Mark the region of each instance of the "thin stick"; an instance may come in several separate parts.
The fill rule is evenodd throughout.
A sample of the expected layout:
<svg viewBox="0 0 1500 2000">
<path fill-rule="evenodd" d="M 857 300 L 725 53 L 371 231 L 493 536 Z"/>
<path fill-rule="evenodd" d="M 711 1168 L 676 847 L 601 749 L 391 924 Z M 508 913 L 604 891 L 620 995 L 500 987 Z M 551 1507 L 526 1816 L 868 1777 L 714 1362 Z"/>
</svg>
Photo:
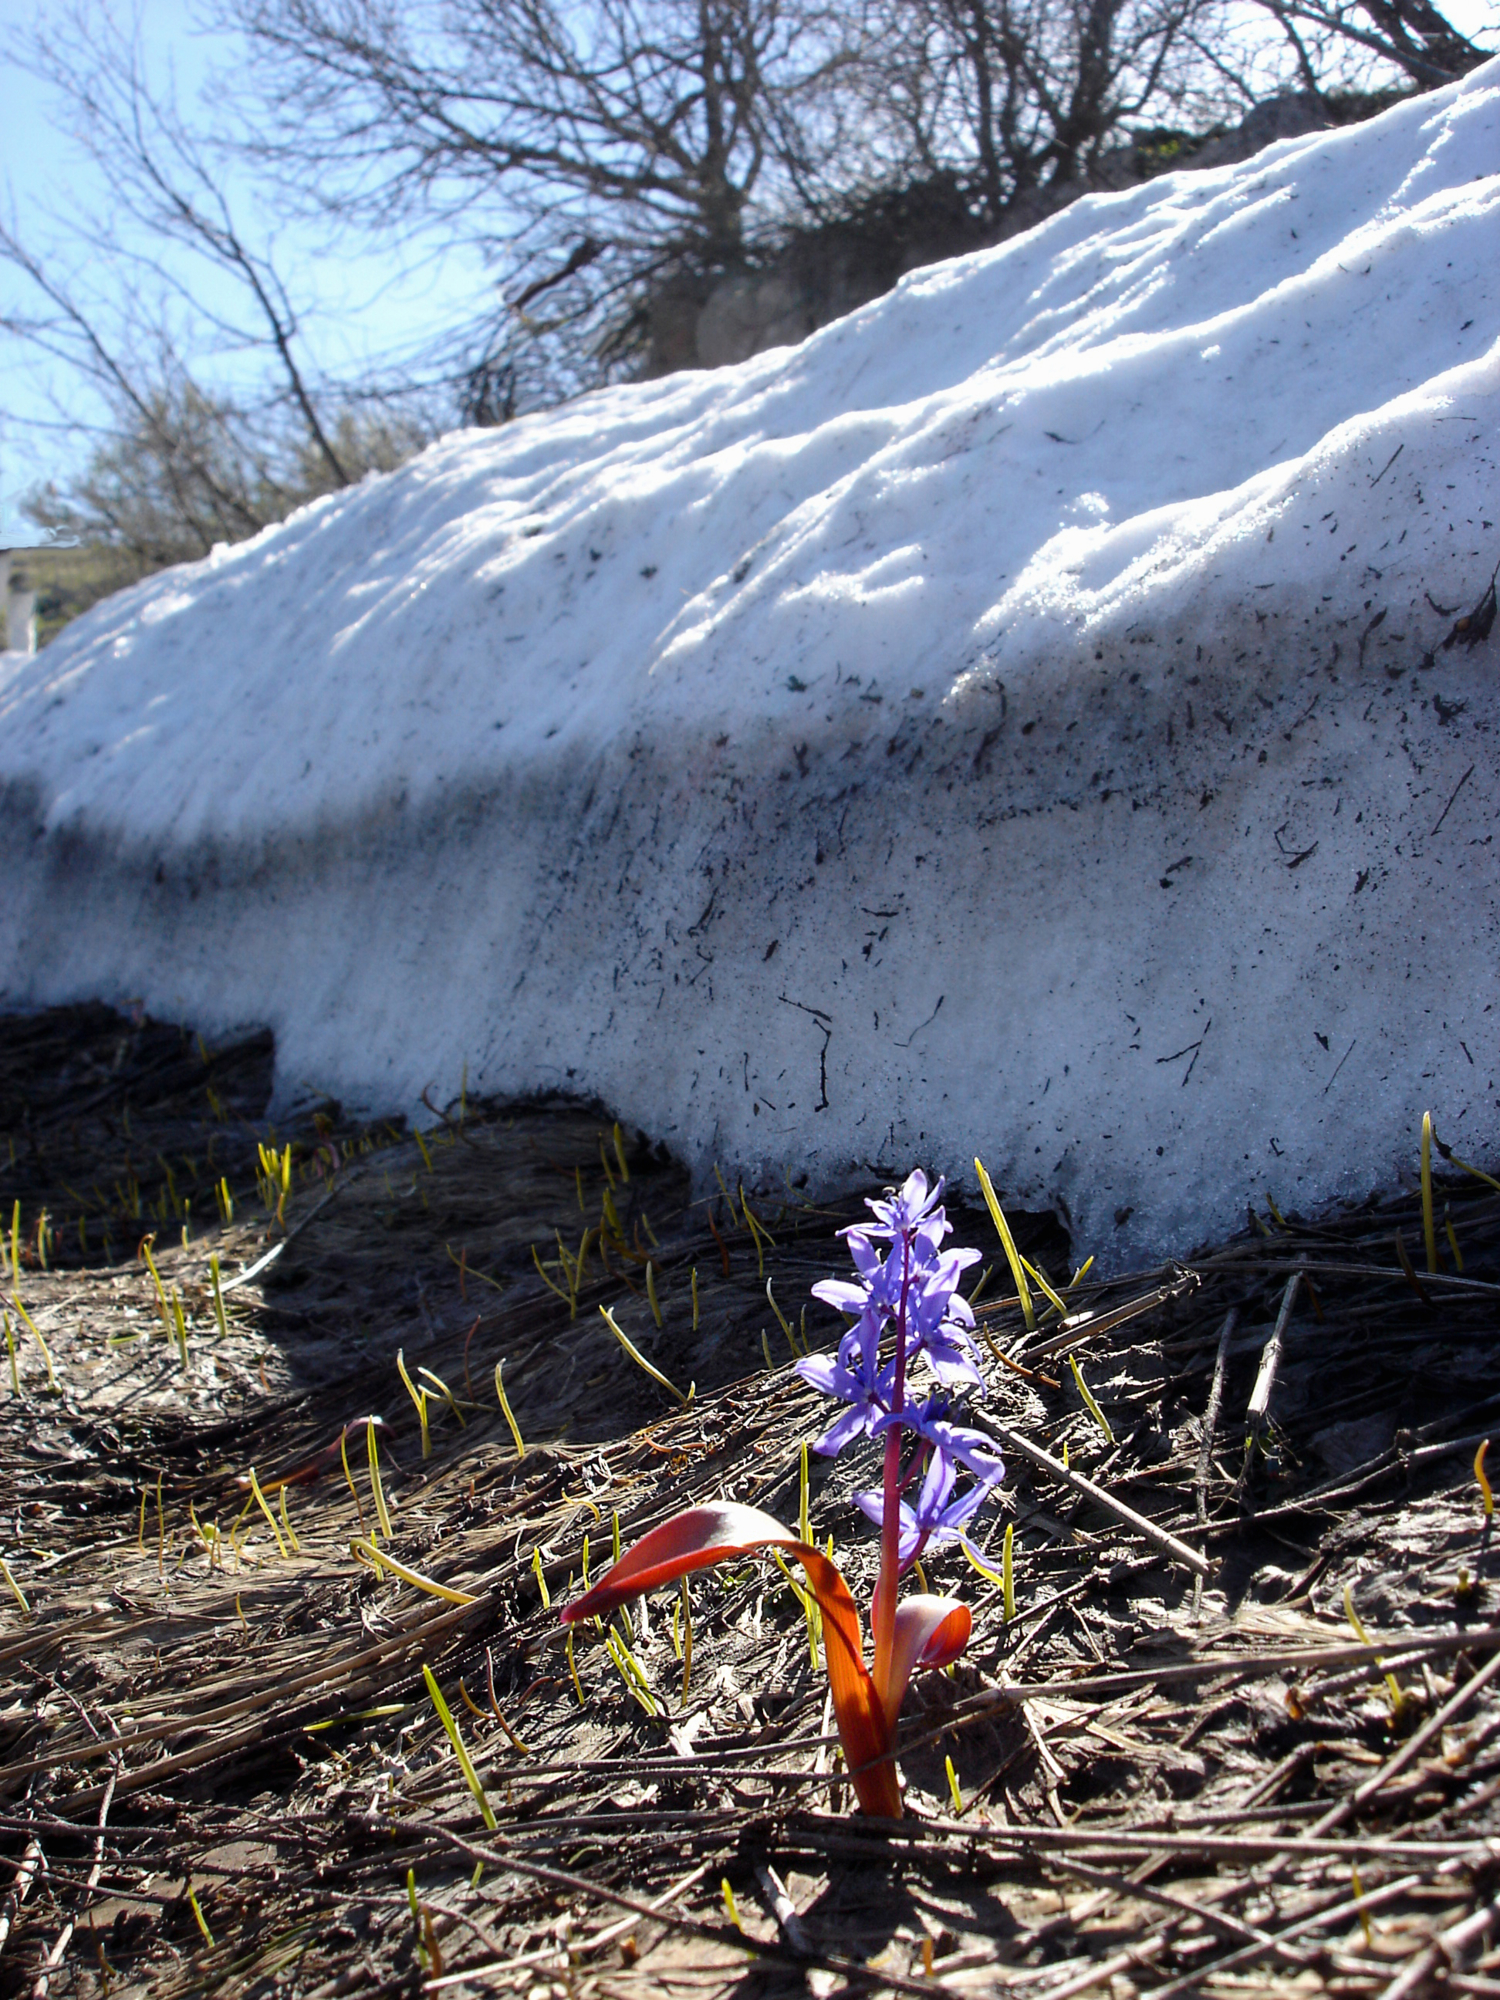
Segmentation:
<svg viewBox="0 0 1500 2000">
<path fill-rule="evenodd" d="M 1200 1576 L 1206 1576 L 1210 1569 L 1208 1559 L 1110 1493 L 1007 1426 L 991 1422 L 989 1429 L 1005 1448 L 1027 1459 L 1079 1494 L 1091 1500 L 1134 1529 L 1170 1558 Z"/>
<path fill-rule="evenodd" d="M 1309 1831 L 1320 1836 L 1341 1824 L 1388 1782 L 1409 1767 L 1473 1699 L 1500 1675 L 1500 1653 L 1497 1653 L 1377 1770 L 1342 1801 L 1322 1816 Z"/>
<path fill-rule="evenodd" d="M 1424 1987 L 1439 1964 L 1449 1964 L 1464 1951 L 1484 1938 L 1500 1919 L 1500 1898 L 1495 1898 L 1465 1919 L 1436 1935 L 1425 1949 L 1414 1955 L 1401 1972 L 1383 1991 L 1380 2000 L 1401 2000 Z"/>
<path fill-rule="evenodd" d="M 1259 1368 L 1247 1411 L 1247 1420 L 1257 1436 L 1265 1427 L 1270 1400 L 1274 1387 L 1282 1353 L 1285 1333 L 1297 1292 L 1304 1274 L 1300 1267 L 1291 1274 L 1286 1284 L 1272 1335 L 1263 1349 Z"/>
</svg>

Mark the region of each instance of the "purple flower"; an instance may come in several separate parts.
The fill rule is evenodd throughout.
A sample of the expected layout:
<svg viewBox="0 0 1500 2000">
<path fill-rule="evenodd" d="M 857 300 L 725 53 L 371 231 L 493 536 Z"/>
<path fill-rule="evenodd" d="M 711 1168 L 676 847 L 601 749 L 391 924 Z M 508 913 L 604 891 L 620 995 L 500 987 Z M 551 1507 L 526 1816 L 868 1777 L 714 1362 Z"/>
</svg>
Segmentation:
<svg viewBox="0 0 1500 2000">
<path fill-rule="evenodd" d="M 940 1455 L 962 1466 L 984 1488 L 997 1483 L 1004 1477 L 1004 1466 L 993 1441 L 985 1432 L 953 1423 L 947 1415 L 947 1398 L 935 1397 L 921 1405 L 907 1404 L 901 1411 L 878 1418 L 872 1426 L 873 1431 L 882 1432 L 898 1422 L 918 1435 Z"/>
<path fill-rule="evenodd" d="M 926 1176 L 921 1169 L 915 1169 L 898 1192 L 883 1199 L 873 1199 L 866 1202 L 877 1220 L 874 1225 L 862 1225 L 865 1235 L 892 1239 L 915 1230 L 925 1221 L 932 1221 L 946 1234 L 948 1226 L 943 1211 L 937 1207 L 945 1183 L 942 1178 L 929 1192 Z"/>
<path fill-rule="evenodd" d="M 988 1492 L 986 1485 L 974 1485 L 956 1500 L 951 1499 L 956 1481 L 956 1467 L 943 1451 L 934 1451 L 930 1457 L 915 1506 L 902 1499 L 899 1503 L 899 1562 L 903 1570 L 929 1546 L 937 1547 L 956 1542 L 972 1547 L 963 1531 Z M 884 1500 L 880 1491 L 861 1491 L 854 1495 L 856 1505 L 878 1526 L 883 1520 Z"/>
<path fill-rule="evenodd" d="M 882 1370 L 879 1365 L 879 1340 L 883 1321 L 878 1311 L 868 1309 L 842 1339 L 836 1356 L 812 1355 L 796 1363 L 795 1372 L 813 1387 L 850 1405 L 813 1447 L 821 1454 L 836 1455 L 848 1442 L 871 1431 L 874 1423 L 890 1411 L 894 1388 L 894 1361 Z"/>
</svg>

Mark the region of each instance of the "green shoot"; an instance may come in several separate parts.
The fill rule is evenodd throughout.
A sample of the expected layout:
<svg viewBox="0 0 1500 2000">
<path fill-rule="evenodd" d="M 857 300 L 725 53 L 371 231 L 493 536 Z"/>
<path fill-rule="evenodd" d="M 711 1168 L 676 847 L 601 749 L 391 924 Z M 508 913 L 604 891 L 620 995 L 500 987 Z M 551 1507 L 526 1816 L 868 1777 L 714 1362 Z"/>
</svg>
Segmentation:
<svg viewBox="0 0 1500 2000">
<path fill-rule="evenodd" d="M 780 1325 L 791 1349 L 794 1359 L 798 1356 L 799 1351 L 794 1334 L 786 1318 L 774 1298 L 771 1279 L 767 1278 L 765 1288 L 768 1302 Z"/>
<path fill-rule="evenodd" d="M 58 1386 L 50 1350 L 40 1330 L 17 1295 L 12 1301 L 17 1314 L 31 1332 L 42 1352 L 47 1371 L 49 1390 L 56 1393 Z"/>
<path fill-rule="evenodd" d="M 617 1565 L 621 1558 L 621 1540 L 618 1510 L 614 1509 L 612 1513 L 612 1560 Z"/>
<path fill-rule="evenodd" d="M 414 1126 L 413 1135 L 422 1157 L 428 1174 L 431 1175 L 434 1171 L 432 1158 L 421 1131 Z"/>
<path fill-rule="evenodd" d="M 194 1889 L 189 1885 L 186 1894 L 196 1923 L 205 1943 L 210 1949 L 214 1949 L 214 1939 L 202 1912 Z"/>
<path fill-rule="evenodd" d="M 462 1427 L 466 1427 L 466 1421 L 452 1392 L 442 1378 L 429 1368 L 419 1365 L 418 1372 L 435 1386 L 446 1402 Z"/>
<path fill-rule="evenodd" d="M 398 1349 L 396 1360 L 398 1371 L 418 1414 L 421 1436 L 422 1455 L 425 1460 L 430 1454 L 430 1433 L 427 1414 L 428 1396 L 426 1390 L 419 1390 L 413 1382 L 405 1366 L 403 1350 Z"/>
<path fill-rule="evenodd" d="M 1494 1510 L 1494 1497 L 1486 1472 L 1485 1461 L 1490 1440 L 1486 1438 L 1479 1446 L 1474 1461 L 1474 1474 L 1481 1491 L 1483 1510 L 1487 1521 L 1493 1518 Z"/>
<path fill-rule="evenodd" d="M 300 1543 L 290 1522 L 288 1510 L 286 1484 L 282 1483 L 278 1496 L 279 1512 L 286 1537 L 294 1553 L 300 1553 Z"/>
<path fill-rule="evenodd" d="M 682 1654 L 683 1672 L 681 1695 L 681 1704 L 685 1707 L 687 1701 L 690 1683 L 693 1651 L 693 1639 L 688 1578 L 684 1575 L 680 1580 L 680 1602 L 683 1624 Z"/>
<path fill-rule="evenodd" d="M 368 1460 L 374 1504 L 380 1531 L 388 1541 L 392 1539 L 393 1532 L 384 1494 L 379 1465 L 378 1448 L 375 1423 L 371 1420 L 366 1427 Z M 363 1529 L 363 1518 L 361 1513 L 361 1525 Z"/>
<path fill-rule="evenodd" d="M 766 1232 L 763 1232 L 747 1203 L 742 1182 L 739 1189 L 741 1207 L 747 1227 L 751 1233 L 757 1256 L 758 1278 L 765 1278 L 763 1240 L 770 1240 Z"/>
<path fill-rule="evenodd" d="M 578 1704 L 581 1709 L 585 1706 L 585 1699 L 576 1668 L 573 1645 L 574 1634 L 571 1628 L 568 1629 L 566 1653 L 569 1670 Z"/>
<path fill-rule="evenodd" d="M 1444 1229 L 1457 1272 L 1462 1275 L 1464 1271 L 1464 1263 L 1455 1230 L 1452 1223 L 1447 1204 L 1445 1204 L 1444 1221 Z"/>
<path fill-rule="evenodd" d="M 764 1329 L 761 1329 L 761 1338 L 766 1369 L 768 1373 L 773 1373 L 775 1369 L 775 1364 L 770 1350 L 768 1337 Z"/>
<path fill-rule="evenodd" d="M 150 1273 L 156 1293 L 158 1311 L 168 1338 L 173 1336 L 173 1325 L 166 1293 L 152 1254 L 155 1240 L 154 1233 L 143 1237 L 140 1246 L 140 1252 Z"/>
<path fill-rule="evenodd" d="M 651 1717 L 656 1717 L 658 1711 L 644 1672 L 630 1647 L 621 1639 L 615 1627 L 610 1626 L 605 1633 L 606 1648 L 628 1690 Z"/>
<path fill-rule="evenodd" d="M 658 1331 L 663 1329 L 663 1319 L 656 1288 L 653 1262 L 648 1259 L 645 1272 L 645 1279 L 648 1299 Z"/>
<path fill-rule="evenodd" d="M 189 1362 L 187 1332 L 183 1303 L 178 1288 L 174 1284 L 171 1297 L 173 1324 L 179 1350 L 181 1365 L 184 1373 L 189 1372 Z"/>
<path fill-rule="evenodd" d="M 613 1142 L 622 1183 L 628 1184 L 630 1175 L 626 1159 L 621 1125 L 617 1120 L 613 1126 Z"/>
<path fill-rule="evenodd" d="M 287 1558 L 289 1552 L 273 1514 L 259 1483 L 255 1467 L 252 1465 L 249 1471 L 249 1479 L 253 1501 L 257 1503 L 275 1538 L 282 1559 Z M 158 1505 L 160 1509 L 160 1480 L 158 1486 Z"/>
<path fill-rule="evenodd" d="M 683 1409 L 692 1402 L 697 1384 L 692 1383 L 686 1396 L 681 1392 L 639 1352 L 616 1322 L 610 1309 L 601 1305 L 599 1309 L 607 1325 L 629 1357 L 647 1374 L 666 1390 Z"/>
<path fill-rule="evenodd" d="M 731 1196 L 717 1162 L 715 1162 L 714 1170 L 717 1181 L 728 1211 L 730 1220 L 732 1226 L 738 1226 L 739 1219 Z"/>
<path fill-rule="evenodd" d="M 216 1318 L 221 1338 L 227 1339 L 229 1330 L 222 1292 L 220 1267 L 217 1252 L 210 1252 L 209 1266 L 212 1292 Z"/>
<path fill-rule="evenodd" d="M 1027 1273 L 1037 1284 L 1061 1317 L 1067 1318 L 1067 1308 L 1065 1302 L 1052 1287 L 1041 1270 L 1022 1257 L 1022 1262 Z"/>
<path fill-rule="evenodd" d="M 378 1547 L 372 1540 L 366 1541 L 351 1541 L 350 1547 L 357 1560 L 378 1570 L 383 1569 L 424 1593 L 461 1606 L 467 1606 L 477 1601 L 474 1595 L 453 1589 L 409 1567 Z"/>
<path fill-rule="evenodd" d="M 545 1577 L 539 1548 L 533 1548 L 532 1567 L 544 1610 L 550 1610 L 550 1593 Z"/>
<path fill-rule="evenodd" d="M 726 1914 L 736 1930 L 743 1935 L 744 1927 L 739 1914 L 733 1890 L 727 1876 L 721 1878 L 721 1892 Z"/>
<path fill-rule="evenodd" d="M 945 1760 L 945 1770 L 948 1783 L 950 1796 L 955 1816 L 961 1816 L 964 1810 L 962 1796 L 956 1772 L 951 1755 L 946 1755 Z"/>
<path fill-rule="evenodd" d="M 424 1663 L 423 1674 L 430 1697 L 451 1743 L 463 1774 L 479 1808 L 487 1829 L 493 1832 L 498 1830 L 497 1822 L 480 1780 L 461 1737 L 457 1724 L 430 1668 Z"/>
<path fill-rule="evenodd" d="M 1002 1556 L 1002 1586 L 1004 1613 L 1007 1624 L 1014 1622 L 1017 1614 L 1014 1587 L 1013 1564 L 1013 1550 L 1014 1522 L 1008 1522 L 1004 1532 Z"/>
<path fill-rule="evenodd" d="M 1075 1356 L 1069 1353 L 1068 1361 L 1081 1397 L 1091 1415 L 1111 1448 L 1116 1442 L 1112 1429 L 1093 1395 L 1085 1382 Z"/>
<path fill-rule="evenodd" d="M 16 1346 L 9 1313 L 0 1307 L 0 1318 L 3 1318 L 13 1392 L 18 1398 L 21 1392 L 19 1381 Z"/>
<path fill-rule="evenodd" d="M 496 1363 L 495 1374 L 495 1385 L 499 1406 L 509 1427 L 514 1443 L 518 1460 L 525 1457 L 525 1448 L 522 1436 L 504 1390 L 502 1377 L 503 1357 Z"/>
<path fill-rule="evenodd" d="M 1430 1112 L 1423 1112 L 1420 1147 L 1420 1175 L 1423 1230 L 1428 1273 L 1436 1273 L 1438 1268 L 1433 1202 L 1431 1165 L 1432 1121 Z"/>
<path fill-rule="evenodd" d="M 4 1558 L 0 1555 L 0 1572 L 24 1614 L 30 1617 L 32 1608 L 9 1568 Z"/>
<path fill-rule="evenodd" d="M 1382 1672 L 1390 1700 L 1393 1724 L 1399 1725 L 1405 1710 L 1405 1698 L 1394 1675 L 1385 1671 L 1378 1656 L 1374 1663 L 1377 1669 Z M 1343 1606 L 1347 1621 L 1361 1644 L 1368 1646 L 1372 1644 L 1367 1630 L 1354 1608 L 1351 1585 L 1346 1583 L 1343 1594 Z"/>
<path fill-rule="evenodd" d="M 1036 1331 L 1036 1319 L 1023 1264 L 989 1176 L 981 1161 L 975 1157 L 975 1168 L 986 1203 L 1001 1240 L 1015 1282 L 1027 1333 Z"/>
<path fill-rule="evenodd" d="M 534 1263 L 540 1277 L 549 1290 L 570 1307 L 570 1315 L 576 1311 L 575 1296 L 555 1283 L 548 1275 L 534 1243 L 531 1248 Z"/>
</svg>

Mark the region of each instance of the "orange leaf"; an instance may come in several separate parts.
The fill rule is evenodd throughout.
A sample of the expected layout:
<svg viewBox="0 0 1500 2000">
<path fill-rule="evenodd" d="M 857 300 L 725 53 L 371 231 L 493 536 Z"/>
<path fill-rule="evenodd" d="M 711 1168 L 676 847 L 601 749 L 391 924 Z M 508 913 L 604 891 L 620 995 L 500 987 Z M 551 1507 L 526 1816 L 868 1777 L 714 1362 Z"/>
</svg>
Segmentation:
<svg viewBox="0 0 1500 2000">
<path fill-rule="evenodd" d="M 621 1603 L 699 1569 L 767 1548 L 778 1548 L 800 1561 L 823 1615 L 825 1653 L 836 1720 L 849 1772 L 864 1812 L 896 1818 L 901 1812 L 899 1783 L 892 1758 L 893 1730 L 864 1663 L 862 1632 L 858 1609 L 839 1570 L 826 1555 L 800 1540 L 766 1512 L 742 1504 L 726 1502 L 689 1509 L 662 1524 L 637 1543 L 585 1595 L 562 1610 L 561 1619 L 568 1624 L 613 1611 Z"/>
<path fill-rule="evenodd" d="M 882 1692 L 888 1730 L 893 1734 L 908 1681 L 916 1669 L 939 1669 L 957 1659 L 967 1647 L 972 1623 L 969 1607 L 960 1601 L 927 1595 L 911 1596 L 897 1607 L 888 1686 Z"/>
</svg>

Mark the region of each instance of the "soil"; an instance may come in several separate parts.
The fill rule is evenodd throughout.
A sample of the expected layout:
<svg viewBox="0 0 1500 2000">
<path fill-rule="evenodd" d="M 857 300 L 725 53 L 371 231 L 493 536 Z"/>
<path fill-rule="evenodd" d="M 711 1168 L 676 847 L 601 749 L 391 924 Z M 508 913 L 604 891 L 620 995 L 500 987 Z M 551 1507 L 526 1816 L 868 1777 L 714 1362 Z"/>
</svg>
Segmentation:
<svg viewBox="0 0 1500 2000">
<path fill-rule="evenodd" d="M 1500 1993 L 1500 1629 L 1490 1515 L 1475 1456 L 1500 1418 L 1500 1191 L 1442 1157 L 1429 1211 L 1415 1185 L 1313 1224 L 1267 1207 L 1234 1242 L 1189 1248 L 1173 1267 L 1069 1284 L 1068 1244 L 1048 1218 L 1015 1218 L 1022 1251 L 1066 1298 L 1026 1318 L 986 1215 L 952 1210 L 957 1238 L 984 1248 L 985 1420 L 1005 1445 L 1009 1475 L 978 1527 L 988 1576 L 948 1550 L 926 1565 L 929 1584 L 971 1603 L 975 1635 L 963 1662 L 915 1682 L 902 1717 L 903 1819 L 855 1815 L 803 1607 L 778 1568 L 752 1559 L 692 1580 L 689 1648 L 677 1589 L 632 1607 L 612 1653 L 591 1625 L 568 1647 L 556 1611 L 612 1553 L 686 1504 L 732 1496 L 795 1522 L 821 1402 L 791 1371 L 793 1348 L 831 1344 L 842 1324 L 808 1289 L 844 1262 L 835 1234 L 861 1206 L 811 1204 L 792 1183 L 695 1199 L 674 1161 L 577 1102 L 447 1103 L 420 1134 L 312 1101 L 269 1123 L 270 1037 L 210 1048 L 185 1028 L 83 1007 L 0 1021 L 8 1349 L 0 1378 L 0 1991 L 48 1995 L 621 1994 L 881 1991 L 968 1994 Z M 874 1576 L 874 1532 L 850 1501 L 874 1465 L 810 1456 L 806 1506 L 862 1603 Z M 427 1669 L 473 1764 L 473 1791 L 428 1689 Z M 1010 1530 L 1013 1603 L 999 1579 Z"/>
</svg>

